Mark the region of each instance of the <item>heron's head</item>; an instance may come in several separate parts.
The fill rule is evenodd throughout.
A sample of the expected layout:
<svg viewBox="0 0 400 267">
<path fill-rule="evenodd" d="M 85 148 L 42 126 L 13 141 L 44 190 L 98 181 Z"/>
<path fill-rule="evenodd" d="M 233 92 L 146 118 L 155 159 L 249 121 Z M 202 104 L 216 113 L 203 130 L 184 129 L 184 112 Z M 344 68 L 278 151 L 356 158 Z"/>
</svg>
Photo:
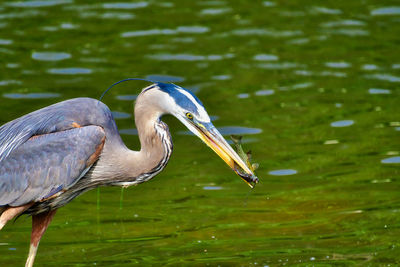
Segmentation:
<svg viewBox="0 0 400 267">
<path fill-rule="evenodd" d="M 238 155 L 226 141 L 212 123 L 201 101 L 191 92 L 179 86 L 173 84 L 159 83 L 155 83 L 155 84 L 143 90 L 156 89 L 160 97 L 158 97 L 158 104 L 164 113 L 168 113 L 174 116 L 179 120 L 192 132 L 197 136 L 222 158 L 247 184 L 253 187 L 253 184 L 258 182 L 258 179 L 243 160 Z"/>
</svg>

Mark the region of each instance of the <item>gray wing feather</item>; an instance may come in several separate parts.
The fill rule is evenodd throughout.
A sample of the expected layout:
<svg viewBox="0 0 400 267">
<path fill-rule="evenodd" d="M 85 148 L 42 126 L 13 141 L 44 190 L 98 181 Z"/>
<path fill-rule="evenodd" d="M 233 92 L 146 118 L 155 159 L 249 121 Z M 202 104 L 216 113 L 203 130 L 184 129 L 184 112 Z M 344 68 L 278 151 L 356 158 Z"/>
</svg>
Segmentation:
<svg viewBox="0 0 400 267">
<path fill-rule="evenodd" d="M 7 157 L 0 163 L 0 206 L 6 205 L 17 206 L 34 201 L 40 201 L 54 194 L 75 184 L 88 169 L 90 167 L 88 164 L 90 158 L 104 141 L 105 135 L 103 128 L 98 126 L 87 126 L 80 128 L 75 128 L 59 132 L 38 136 L 28 140 L 11 151 Z"/>
<path fill-rule="evenodd" d="M 0 128 L 0 162 L 6 158 L 13 150 L 26 141 L 32 136 L 57 131 L 57 127 L 60 116 L 56 113 L 46 112 L 42 112 L 42 109 L 37 111 L 29 114 L 19 118 L 15 120 L 5 124 Z"/>
<path fill-rule="evenodd" d="M 110 125 L 115 128 L 112 116 L 108 108 L 102 103 L 97 100 L 88 98 L 77 98 L 57 103 L 33 112 L 16 119 L 5 124 L 0 127 L 0 164 L 15 149 L 27 141 L 31 137 L 36 135 L 47 134 L 74 128 L 72 125 L 75 122 L 82 126 L 93 125 L 100 125 L 107 128 Z"/>
</svg>

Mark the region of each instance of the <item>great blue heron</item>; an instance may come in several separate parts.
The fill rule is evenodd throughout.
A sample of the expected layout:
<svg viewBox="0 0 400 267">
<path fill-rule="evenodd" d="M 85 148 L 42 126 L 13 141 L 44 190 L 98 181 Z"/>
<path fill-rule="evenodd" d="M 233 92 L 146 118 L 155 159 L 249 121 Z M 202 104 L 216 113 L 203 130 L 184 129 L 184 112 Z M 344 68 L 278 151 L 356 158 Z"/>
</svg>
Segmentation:
<svg viewBox="0 0 400 267">
<path fill-rule="evenodd" d="M 87 98 L 79 98 L 63 101 L 30 113 L 0 126 L 0 229 L 11 219 L 21 214 L 32 215 L 32 230 L 29 254 L 25 266 L 32 266 L 40 240 L 58 208 L 63 206 L 82 193 L 99 186 L 129 186 L 147 181 L 160 172 L 166 165 L 171 155 L 173 146 L 167 125 L 160 120 L 162 114 L 172 114 L 211 148 L 240 176 L 250 185 L 257 183 L 258 179 L 245 163 L 230 146 L 213 125 L 201 101 L 189 91 L 176 85 L 158 82 L 142 90 L 137 99 L 134 109 L 135 121 L 141 145 L 140 151 L 132 151 L 125 146 L 118 132 L 116 124 L 108 107 L 98 100 Z"/>
</svg>

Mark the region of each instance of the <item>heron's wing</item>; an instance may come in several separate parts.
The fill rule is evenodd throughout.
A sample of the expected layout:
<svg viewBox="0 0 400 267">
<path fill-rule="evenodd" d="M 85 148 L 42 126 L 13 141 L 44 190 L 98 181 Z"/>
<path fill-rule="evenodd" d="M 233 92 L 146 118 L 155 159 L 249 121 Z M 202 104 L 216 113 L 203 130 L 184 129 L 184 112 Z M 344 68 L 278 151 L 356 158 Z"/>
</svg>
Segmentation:
<svg viewBox="0 0 400 267">
<path fill-rule="evenodd" d="M 103 128 L 98 126 L 87 126 L 33 137 L 12 151 L 0 164 L 0 206 L 4 205 L 17 206 L 25 204 L 34 201 L 40 201 L 66 189 L 73 185 L 87 172 L 91 165 L 96 161 L 100 154 L 105 140 L 105 134 Z"/>
<path fill-rule="evenodd" d="M 100 123 L 96 123 L 90 119 L 103 116 L 111 116 L 111 114 L 106 106 L 96 100 L 87 98 L 77 98 L 54 104 L 25 115 L 5 124 L 0 127 L 0 163 L 15 149 L 24 143 L 33 136 L 54 133 L 60 131 L 64 131 L 75 127 L 91 125 L 103 125 Z M 106 119 L 113 121 L 112 117 Z"/>
</svg>

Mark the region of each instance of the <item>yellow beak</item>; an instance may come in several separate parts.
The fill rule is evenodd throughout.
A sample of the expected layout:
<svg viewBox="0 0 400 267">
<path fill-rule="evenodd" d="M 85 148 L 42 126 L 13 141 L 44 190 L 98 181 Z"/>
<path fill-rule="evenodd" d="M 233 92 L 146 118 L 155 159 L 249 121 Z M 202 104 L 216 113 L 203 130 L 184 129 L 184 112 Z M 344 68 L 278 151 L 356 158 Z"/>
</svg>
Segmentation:
<svg viewBox="0 0 400 267">
<path fill-rule="evenodd" d="M 247 165 L 232 148 L 226 141 L 215 127 L 211 124 L 207 125 L 207 127 L 201 124 L 194 124 L 199 133 L 198 135 L 202 140 L 205 143 L 225 161 L 251 188 L 259 181 L 253 172 Z"/>
</svg>

